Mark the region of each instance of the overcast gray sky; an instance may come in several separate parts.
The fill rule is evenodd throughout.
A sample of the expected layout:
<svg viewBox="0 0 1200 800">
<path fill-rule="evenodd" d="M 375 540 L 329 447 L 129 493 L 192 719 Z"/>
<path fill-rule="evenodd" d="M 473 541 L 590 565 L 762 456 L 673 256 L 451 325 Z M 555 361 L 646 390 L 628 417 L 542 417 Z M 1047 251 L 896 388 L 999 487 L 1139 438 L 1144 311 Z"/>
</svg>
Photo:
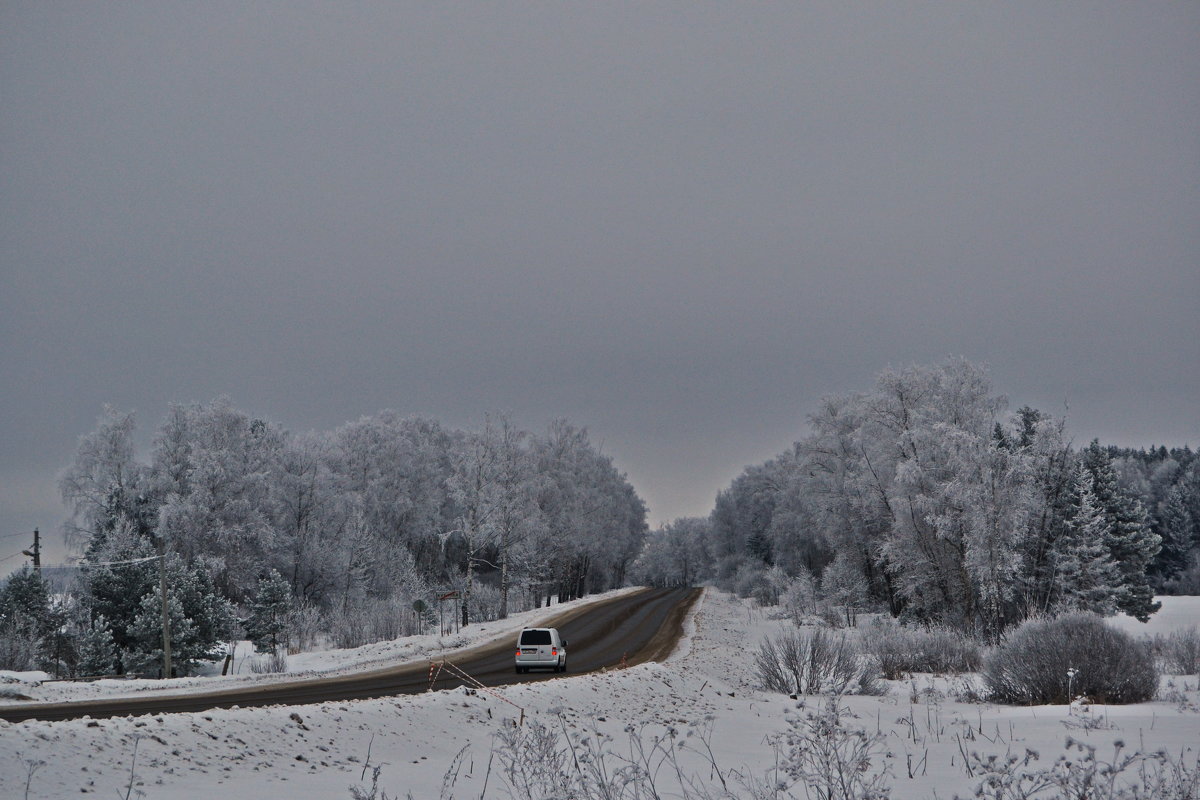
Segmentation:
<svg viewBox="0 0 1200 800">
<path fill-rule="evenodd" d="M 561 415 L 588 428 L 649 503 L 653 523 L 709 512 L 715 495 L 744 467 L 780 452 L 799 436 L 820 395 L 868 388 L 879 369 L 959 355 L 990 366 L 996 387 L 1018 404 L 1064 413 L 1076 442 L 1200 445 L 1200 3 L 589 3 L 7 2 L 0 13 L 0 558 L 28 543 L 12 534 L 56 531 L 64 515 L 54 480 L 106 403 L 137 411 L 144 444 L 173 401 L 206 401 L 227 393 L 238 407 L 296 430 L 326 429 L 387 407 L 472 427 L 489 411 L 508 411 L 528 429 Z"/>
</svg>

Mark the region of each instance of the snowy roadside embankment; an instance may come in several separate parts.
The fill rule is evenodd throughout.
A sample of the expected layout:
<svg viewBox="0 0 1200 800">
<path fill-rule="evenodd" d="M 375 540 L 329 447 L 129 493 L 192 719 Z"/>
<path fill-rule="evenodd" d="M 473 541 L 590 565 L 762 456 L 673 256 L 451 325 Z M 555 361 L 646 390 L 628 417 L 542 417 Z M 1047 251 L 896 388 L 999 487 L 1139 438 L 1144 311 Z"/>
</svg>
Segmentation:
<svg viewBox="0 0 1200 800">
<path fill-rule="evenodd" d="M 92 681 L 57 681 L 44 672 L 17 673 L 0 671 L 0 705 L 24 701 L 5 696 L 4 689 L 36 701 L 52 703 L 128 696 L 154 692 L 172 694 L 213 691 L 305 678 L 324 677 L 386 666 L 440 659 L 483 643 L 516 635 L 523 627 L 534 626 L 568 611 L 635 591 L 637 588 L 627 588 L 511 615 L 506 619 L 473 624 L 444 637 L 435 633 L 373 643 L 349 650 L 334 649 L 306 652 L 288 656 L 286 673 L 254 673 L 251 666 L 266 661 L 266 656 L 254 653 L 249 642 L 238 642 L 230 675 L 221 676 L 217 665 L 209 665 L 207 674 L 164 681 L 155 679 L 104 679 Z"/>
</svg>

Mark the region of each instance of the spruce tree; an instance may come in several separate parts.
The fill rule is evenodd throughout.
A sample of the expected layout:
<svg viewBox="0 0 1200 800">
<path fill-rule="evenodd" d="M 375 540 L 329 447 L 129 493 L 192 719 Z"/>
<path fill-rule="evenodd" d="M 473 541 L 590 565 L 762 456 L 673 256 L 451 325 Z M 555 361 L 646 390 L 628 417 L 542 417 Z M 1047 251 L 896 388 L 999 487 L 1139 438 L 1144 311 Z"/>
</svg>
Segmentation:
<svg viewBox="0 0 1200 800">
<path fill-rule="evenodd" d="M 118 654 L 111 627 L 102 614 L 92 621 L 91 627 L 80 633 L 78 672 L 84 676 L 93 676 L 114 674 L 118 661 Z"/>
<path fill-rule="evenodd" d="M 235 617 L 232 604 L 219 594 L 214 582 L 208 573 L 201 567 L 187 568 L 178 557 L 168 558 L 168 580 L 172 587 L 172 591 L 179 599 L 185 615 L 196 630 L 197 645 L 205 655 L 219 644 L 232 636 L 235 625 Z"/>
<path fill-rule="evenodd" d="M 1111 557 L 1118 567 L 1121 583 L 1117 601 L 1118 609 L 1141 621 L 1146 621 L 1161 605 L 1153 600 L 1154 593 L 1149 583 L 1148 570 L 1160 548 L 1161 538 L 1150 529 L 1144 507 L 1140 501 L 1125 496 L 1121 491 L 1108 453 L 1099 445 L 1098 440 L 1094 440 L 1083 453 L 1083 464 L 1091 474 L 1098 507 L 1103 511 L 1107 523 L 1106 542 Z"/>
<path fill-rule="evenodd" d="M 1070 610 L 1090 611 L 1104 615 L 1115 614 L 1121 583 L 1121 576 L 1110 555 L 1107 542 L 1108 522 L 1096 502 L 1091 474 L 1081 466 L 1078 471 L 1073 496 L 1073 513 L 1064 534 L 1055 544 L 1055 582 L 1058 593 L 1057 605 Z"/>
<path fill-rule="evenodd" d="M 53 608 L 49 593 L 40 573 L 26 566 L 12 575 L 0 589 L 0 638 L 4 643 L 0 648 L 0 668 L 22 671 L 32 669 L 43 669 L 58 674 L 58 663 L 54 656 L 55 647 L 62 644 L 61 636 L 56 637 L 56 626 L 63 616 Z"/>
<path fill-rule="evenodd" d="M 160 675 L 163 662 L 162 598 L 156 590 L 142 598 L 138 605 L 138 613 L 128 630 L 130 647 L 124 655 L 127 668 L 148 675 Z M 177 675 L 189 674 L 196 662 L 204 658 L 210 648 L 199 642 L 195 625 L 186 616 L 180 599 L 169 590 L 167 597 L 173 672 Z"/>
<path fill-rule="evenodd" d="M 245 624 L 246 633 L 258 652 L 276 652 L 281 643 L 286 643 L 287 617 L 291 607 L 291 593 L 287 582 L 273 568 L 269 574 L 260 579 L 257 594 L 251 608 L 251 612 Z"/>
<path fill-rule="evenodd" d="M 118 655 L 117 672 L 122 674 L 126 668 L 122 653 L 135 652 L 139 649 L 131 638 L 130 629 L 139 613 L 142 598 L 158 590 L 158 564 L 152 558 L 157 554 L 152 542 L 128 526 L 122 525 L 107 534 L 102 545 L 89 551 L 88 560 L 92 564 L 84 564 L 81 575 L 81 603 L 93 619 L 104 617 L 111 630 Z"/>
<path fill-rule="evenodd" d="M 1158 517 L 1158 529 L 1162 542 L 1162 548 L 1155 562 L 1155 572 L 1160 581 L 1167 581 L 1174 577 L 1186 567 L 1191 550 L 1196 546 L 1194 524 L 1183 489 L 1180 485 L 1175 485 L 1167 494 L 1160 506 Z"/>
<path fill-rule="evenodd" d="M 49 593 L 40 573 L 26 566 L 12 575 L 0 589 L 0 626 L 26 631 L 37 637 L 44 635 L 51 624 L 51 606 Z"/>
</svg>

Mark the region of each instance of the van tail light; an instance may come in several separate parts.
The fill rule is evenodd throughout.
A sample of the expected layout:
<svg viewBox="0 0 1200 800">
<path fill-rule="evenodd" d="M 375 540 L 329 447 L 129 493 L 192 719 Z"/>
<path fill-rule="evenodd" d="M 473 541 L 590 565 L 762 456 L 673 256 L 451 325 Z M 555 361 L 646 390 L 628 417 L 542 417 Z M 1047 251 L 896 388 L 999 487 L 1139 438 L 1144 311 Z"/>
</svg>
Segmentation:
<svg viewBox="0 0 1200 800">
<path fill-rule="evenodd" d="M 555 648 L 552 648 L 552 656 L 557 656 L 557 647 L 553 647 Z"/>
<path fill-rule="evenodd" d="M 522 650 L 518 649 L 516 651 L 516 656 L 520 656 L 521 655 L 521 651 Z"/>
</svg>

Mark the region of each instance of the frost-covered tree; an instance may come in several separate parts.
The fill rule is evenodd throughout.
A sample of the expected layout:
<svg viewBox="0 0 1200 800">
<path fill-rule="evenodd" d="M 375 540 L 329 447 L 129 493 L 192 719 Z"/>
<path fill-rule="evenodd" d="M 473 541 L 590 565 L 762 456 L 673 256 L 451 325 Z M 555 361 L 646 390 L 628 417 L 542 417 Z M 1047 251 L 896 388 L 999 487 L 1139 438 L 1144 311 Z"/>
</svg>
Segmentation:
<svg viewBox="0 0 1200 800">
<path fill-rule="evenodd" d="M 153 468 L 156 493 L 162 498 L 157 529 L 186 560 L 202 562 L 227 598 L 242 599 L 277 546 L 270 513 L 270 488 L 279 473 L 279 462 L 285 436 L 280 428 L 237 411 L 225 397 L 206 405 L 174 406 L 156 441 Z"/>
<path fill-rule="evenodd" d="M 495 493 L 496 508 L 494 516 L 495 539 L 499 576 L 500 600 L 499 617 L 504 620 L 508 615 L 510 589 L 515 579 L 518 583 L 527 580 L 529 564 L 521 556 L 529 550 L 520 546 L 544 531 L 545 522 L 537 503 L 537 490 L 541 479 L 529 445 L 529 436 L 523 431 L 518 430 L 508 418 L 501 416 L 496 434 Z"/>
<path fill-rule="evenodd" d="M 1016 578 L 1017 590 L 1017 617 L 1026 618 L 1049 612 L 1058 599 L 1057 544 L 1068 532 L 1071 519 L 1075 513 L 1074 492 L 1076 486 L 1077 460 L 1067 442 L 1064 421 L 1054 419 L 1026 406 L 1019 410 L 1014 418 L 1016 448 L 1026 463 L 1032 485 L 1033 502 L 1026 532 L 1020 544 L 1021 568 Z"/>
<path fill-rule="evenodd" d="M 718 494 L 711 518 L 713 551 L 717 559 L 717 578 L 726 581 L 747 558 L 766 566 L 778 565 L 791 574 L 803 569 L 818 571 L 833 557 L 829 543 L 815 532 L 819 530 L 812 520 L 813 510 L 802 487 L 806 468 L 797 447 L 764 464 L 749 467 L 725 490 Z M 839 546 L 851 546 L 845 541 L 839 541 Z"/>
<path fill-rule="evenodd" d="M 320 602 L 333 592 L 337 584 L 338 545 L 337 536 L 341 521 L 333 473 L 329 465 L 330 439 L 317 433 L 284 439 L 277 467 L 268 486 L 269 518 L 275 533 L 272 538 L 274 545 L 268 560 L 288 581 L 292 593 L 301 600 Z"/>
<path fill-rule="evenodd" d="M 871 598 L 894 613 L 995 637 L 1027 617 L 1047 612 L 1062 603 L 1063 553 L 1074 553 L 1080 582 L 1086 583 L 1088 558 L 1075 527 L 1077 454 L 1070 447 L 1064 423 L 1027 406 L 1008 416 L 984 369 L 957 358 L 935 365 L 884 370 L 870 391 L 826 398 L 809 420 L 811 434 L 775 460 L 749 468 L 718 496 L 712 518 L 710 549 L 718 581 L 745 580 L 747 562 L 779 566 L 791 576 L 821 553 L 845 553 L 860 564 Z M 1138 502 L 1121 491 L 1115 472 L 1100 460 L 1109 458 L 1099 447 L 1091 458 L 1095 501 L 1105 520 L 1103 543 L 1111 562 L 1118 565 L 1117 591 L 1120 608 L 1136 615 L 1153 610 L 1145 572 L 1155 545 Z M 1178 470 L 1163 469 L 1146 481 L 1127 463 L 1123 480 L 1153 492 L 1192 462 L 1189 452 L 1177 451 Z"/>
<path fill-rule="evenodd" d="M 448 532 L 447 538 L 454 535 L 461 541 L 465 556 L 465 575 L 461 606 L 462 625 L 466 626 L 471 620 L 471 604 L 476 569 L 485 551 L 494 546 L 501 503 L 499 480 L 499 447 L 496 433 L 489 420 L 484 431 L 478 434 L 470 433 L 463 436 L 453 455 L 454 470 L 450 479 L 451 495 L 458 509 L 455 528 Z"/>
<path fill-rule="evenodd" d="M 72 462 L 59 477 L 59 488 L 63 501 L 73 512 L 63 527 L 64 537 L 69 544 L 79 548 L 86 548 L 113 529 L 118 523 L 133 524 L 135 528 L 144 533 L 152 526 L 155 510 L 147 497 L 148 490 L 145 467 L 137 462 L 134 455 L 133 437 L 135 421 L 133 412 L 121 413 L 106 405 L 94 431 L 81 437 Z"/>
<path fill-rule="evenodd" d="M 392 575 L 386 568 L 403 549 L 411 554 L 422 574 L 444 586 L 452 571 L 444 545 L 446 532 L 454 529 L 457 514 L 447 485 L 453 470 L 454 433 L 436 422 L 421 418 L 404 418 L 394 412 L 386 411 L 348 423 L 335 431 L 327 451 L 327 462 L 339 504 L 329 507 L 334 517 L 322 525 L 325 531 L 333 531 L 350 520 L 352 514 L 361 516 L 361 525 L 374 551 L 372 556 L 379 567 L 372 572 L 369 590 L 374 597 L 390 594 Z"/>
<path fill-rule="evenodd" d="M 559 419 L 553 423 L 545 435 L 534 440 L 533 453 L 540 478 L 538 482 L 538 503 L 543 522 L 539 538 L 544 548 L 544 566 L 538 580 L 539 588 L 546 596 L 557 595 L 562 601 L 624 583 L 626 570 L 639 553 L 647 531 L 645 506 L 609 458 L 598 451 L 590 441 L 586 430 Z"/>
<path fill-rule="evenodd" d="M 679 518 L 649 534 L 637 559 L 631 567 L 631 575 L 634 581 L 654 586 L 693 586 L 711 576 L 711 561 L 706 554 L 709 520 L 702 518 Z"/>
<path fill-rule="evenodd" d="M 821 577 L 821 594 L 829 602 L 843 610 L 846 624 L 850 626 L 856 625 L 858 612 L 868 599 L 867 585 L 861 566 L 856 563 L 854 557 L 847 552 L 840 552 L 824 570 Z"/>
<path fill-rule="evenodd" d="M 149 465 L 134 459 L 132 416 L 107 411 L 95 431 L 84 438 L 59 487 L 74 512 L 70 525 L 85 566 L 79 587 L 81 606 L 90 619 L 102 614 L 109 623 L 119 655 L 139 651 L 129 639 L 129 628 L 157 578 L 153 558 L 161 542 L 178 585 L 185 616 L 207 642 L 232 602 L 245 605 L 255 594 L 258 576 L 273 569 L 283 577 L 293 598 L 325 617 L 327 627 L 351 620 L 365 637 L 388 634 L 382 607 L 405 606 L 455 586 L 498 591 L 499 601 L 487 604 L 487 613 L 507 614 L 510 586 L 529 587 L 564 599 L 620 583 L 645 534 L 645 508 L 628 482 L 578 427 L 556 422 L 546 437 L 534 437 L 502 418 L 481 432 L 446 429 L 435 421 L 383 412 L 348 423 L 332 432 L 294 436 L 277 425 L 244 414 L 223 397 L 208 404 L 173 405 L 156 432 Z"/>
</svg>

